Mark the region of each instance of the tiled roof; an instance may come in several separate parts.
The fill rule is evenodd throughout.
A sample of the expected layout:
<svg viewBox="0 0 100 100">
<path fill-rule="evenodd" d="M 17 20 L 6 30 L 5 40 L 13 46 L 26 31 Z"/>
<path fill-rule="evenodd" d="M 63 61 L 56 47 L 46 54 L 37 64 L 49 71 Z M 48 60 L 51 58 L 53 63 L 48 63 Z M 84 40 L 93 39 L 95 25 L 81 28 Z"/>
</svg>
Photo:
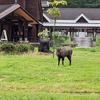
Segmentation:
<svg viewBox="0 0 100 100">
<path fill-rule="evenodd" d="M 23 17 L 28 21 L 33 21 L 29 23 L 36 24 L 39 22 L 37 20 L 32 17 L 29 13 L 18 4 L 11 4 L 9 5 L 0 5 L 0 19 L 1 19 L 13 12 L 18 14 L 19 15 Z"/>
<path fill-rule="evenodd" d="M 8 4 L 10 5 L 0 5 L 0 13 L 12 6 L 12 4 Z"/>
<path fill-rule="evenodd" d="M 61 15 L 62 16 L 56 19 L 61 20 L 75 20 L 76 19 L 82 14 L 90 20 L 100 20 L 100 8 L 60 8 Z M 45 13 L 51 20 L 52 18 L 52 17 L 46 13 Z"/>
</svg>

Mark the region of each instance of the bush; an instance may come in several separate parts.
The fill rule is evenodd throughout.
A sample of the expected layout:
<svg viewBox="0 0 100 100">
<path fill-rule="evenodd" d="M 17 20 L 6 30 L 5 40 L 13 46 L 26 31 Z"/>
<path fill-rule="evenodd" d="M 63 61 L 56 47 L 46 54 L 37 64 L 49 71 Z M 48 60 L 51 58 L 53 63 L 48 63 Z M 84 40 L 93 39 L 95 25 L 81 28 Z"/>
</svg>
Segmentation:
<svg viewBox="0 0 100 100">
<path fill-rule="evenodd" d="M 5 52 L 6 53 L 13 53 L 14 52 L 16 48 L 14 44 L 13 43 L 9 43 L 8 42 L 1 44 L 0 49 L 0 50 Z"/>
<path fill-rule="evenodd" d="M 29 47 L 28 44 L 26 44 L 20 43 L 22 44 L 18 44 L 17 43 L 16 48 L 17 53 L 25 53 L 29 51 Z"/>
<path fill-rule="evenodd" d="M 97 46 L 100 46 L 100 36 L 97 36 L 96 41 Z"/>
<path fill-rule="evenodd" d="M 34 46 L 33 45 L 29 45 L 29 49 L 32 51 L 34 51 Z"/>
<path fill-rule="evenodd" d="M 69 37 L 65 34 L 59 34 L 57 31 L 55 34 L 55 44 L 58 45 L 62 43 L 65 43 L 66 39 L 67 41 Z"/>
<path fill-rule="evenodd" d="M 34 51 L 34 46 L 28 43 L 23 42 L 21 43 L 15 44 L 6 42 L 1 44 L 0 45 L 0 53 L 2 51 L 6 53 L 27 53 L 29 51 Z"/>
</svg>

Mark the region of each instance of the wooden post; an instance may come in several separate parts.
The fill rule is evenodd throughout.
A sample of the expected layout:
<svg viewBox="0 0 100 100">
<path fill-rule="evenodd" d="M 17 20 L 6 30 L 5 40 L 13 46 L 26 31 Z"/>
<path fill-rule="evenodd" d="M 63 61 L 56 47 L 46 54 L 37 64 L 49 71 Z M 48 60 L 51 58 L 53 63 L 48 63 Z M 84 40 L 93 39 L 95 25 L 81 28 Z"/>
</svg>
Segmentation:
<svg viewBox="0 0 100 100">
<path fill-rule="evenodd" d="M 74 34 L 74 28 L 70 28 L 70 39 L 72 44 L 73 44 L 73 40 Z"/>
<path fill-rule="evenodd" d="M 74 36 L 74 28 L 72 28 L 72 38 L 71 36 L 72 40 L 73 42 Z"/>
<path fill-rule="evenodd" d="M 19 20 L 18 24 L 19 36 L 19 41 L 22 41 L 23 39 L 23 22 Z"/>
<path fill-rule="evenodd" d="M 28 23 L 29 22 L 25 21 L 24 26 L 24 38 L 27 43 L 28 40 Z"/>
<path fill-rule="evenodd" d="M 2 27 L 2 22 L 0 22 L 0 39 L 1 39 Z"/>
<path fill-rule="evenodd" d="M 70 42 L 71 40 L 71 27 L 69 30 L 70 34 L 69 32 L 70 38 Z"/>
<path fill-rule="evenodd" d="M 93 36 L 93 46 L 96 46 L 96 33 L 97 35 L 96 29 L 94 29 Z"/>
</svg>

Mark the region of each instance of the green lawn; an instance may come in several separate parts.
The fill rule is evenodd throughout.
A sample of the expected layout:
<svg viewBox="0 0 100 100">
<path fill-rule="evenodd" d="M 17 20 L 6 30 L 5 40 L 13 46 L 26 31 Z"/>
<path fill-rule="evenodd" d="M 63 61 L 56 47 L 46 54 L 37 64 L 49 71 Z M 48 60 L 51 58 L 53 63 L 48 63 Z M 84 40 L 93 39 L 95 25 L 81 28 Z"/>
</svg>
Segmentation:
<svg viewBox="0 0 100 100">
<path fill-rule="evenodd" d="M 87 48 L 83 49 L 75 48 L 73 50 L 72 62 L 72 66 L 68 66 L 69 61 L 65 59 L 65 63 L 64 67 L 63 65 L 58 66 L 57 63 L 57 57 L 53 58 L 52 54 L 40 53 L 37 52 L 20 55 L 12 55 L 0 54 L 0 100 L 100 100 L 100 48 Z"/>
</svg>

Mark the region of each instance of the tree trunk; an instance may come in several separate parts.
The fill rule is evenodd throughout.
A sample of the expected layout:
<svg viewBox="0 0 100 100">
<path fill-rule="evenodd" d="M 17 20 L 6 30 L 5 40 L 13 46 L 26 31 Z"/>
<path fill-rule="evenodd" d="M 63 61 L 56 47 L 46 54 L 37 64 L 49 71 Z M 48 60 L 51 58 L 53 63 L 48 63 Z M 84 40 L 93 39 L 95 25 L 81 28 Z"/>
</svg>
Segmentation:
<svg viewBox="0 0 100 100">
<path fill-rule="evenodd" d="M 54 18 L 54 22 L 53 31 L 53 59 L 55 55 L 55 28 L 56 22 L 56 18 Z"/>
</svg>

